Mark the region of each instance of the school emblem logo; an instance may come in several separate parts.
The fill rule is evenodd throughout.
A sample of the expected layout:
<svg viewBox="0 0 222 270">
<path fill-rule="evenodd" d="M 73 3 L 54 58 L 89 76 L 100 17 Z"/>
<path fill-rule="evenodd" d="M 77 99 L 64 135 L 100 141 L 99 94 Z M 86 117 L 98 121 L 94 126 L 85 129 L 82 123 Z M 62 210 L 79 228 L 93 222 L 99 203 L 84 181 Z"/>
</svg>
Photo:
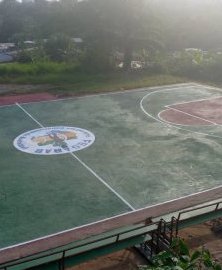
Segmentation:
<svg viewBox="0 0 222 270">
<path fill-rule="evenodd" d="M 95 140 L 94 134 L 87 130 L 75 127 L 55 126 L 57 127 L 49 127 L 41 128 L 29 131 L 20 135 L 15 139 L 13 143 L 16 148 L 21 151 L 32 154 L 41 155 L 51 155 L 64 154 L 73 152 L 78 151 L 90 146 Z"/>
</svg>

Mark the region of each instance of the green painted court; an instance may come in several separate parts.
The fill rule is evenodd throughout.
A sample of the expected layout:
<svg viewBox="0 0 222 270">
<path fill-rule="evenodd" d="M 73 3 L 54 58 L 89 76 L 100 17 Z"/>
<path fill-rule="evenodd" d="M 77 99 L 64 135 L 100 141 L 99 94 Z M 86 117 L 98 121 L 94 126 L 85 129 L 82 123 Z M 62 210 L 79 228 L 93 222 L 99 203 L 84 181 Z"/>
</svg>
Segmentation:
<svg viewBox="0 0 222 270">
<path fill-rule="evenodd" d="M 40 102 L 22 103 L 0 107 L 0 223 L 0 248 L 3 249 L 39 238 L 41 238 L 101 220 L 154 205 L 218 187 L 222 185 L 222 90 L 211 87 L 190 83 L 120 92 Z M 84 135 L 91 134 L 93 140 L 86 139 L 82 142 L 78 141 L 78 146 L 67 144 L 67 140 L 74 141 Z M 63 127 L 75 127 L 74 131 L 62 131 Z M 39 136 L 32 135 L 32 131 L 38 129 Z M 14 141 L 19 136 L 17 143 L 21 149 L 16 148 Z M 28 134 L 30 135 L 27 146 L 25 141 Z M 56 132 L 51 134 L 49 127 Z M 32 153 L 28 153 L 29 145 Z M 46 129 L 45 135 L 41 132 Z"/>
</svg>

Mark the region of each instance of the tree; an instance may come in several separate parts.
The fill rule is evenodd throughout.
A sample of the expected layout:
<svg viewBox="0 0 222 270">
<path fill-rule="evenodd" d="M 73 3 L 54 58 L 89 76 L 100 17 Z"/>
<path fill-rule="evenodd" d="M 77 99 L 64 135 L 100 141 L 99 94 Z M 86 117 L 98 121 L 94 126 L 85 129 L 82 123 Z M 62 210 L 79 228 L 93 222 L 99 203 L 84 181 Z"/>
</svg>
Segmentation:
<svg viewBox="0 0 222 270">
<path fill-rule="evenodd" d="M 82 29 L 88 44 L 94 45 L 94 47 L 98 47 L 103 52 L 107 54 L 107 59 L 109 59 L 111 54 L 116 50 L 123 52 L 124 56 L 124 67 L 127 71 L 130 67 L 134 51 L 144 49 L 158 49 L 162 43 L 160 36 L 160 32 L 157 26 L 159 25 L 158 20 L 154 16 L 146 0 L 114 0 L 110 1 L 106 0 L 88 0 L 90 1 L 83 2 L 81 10 L 83 16 L 81 21 Z"/>
<path fill-rule="evenodd" d="M 50 60 L 55 61 L 71 61 L 76 58 L 77 58 L 77 54 L 78 52 L 74 44 L 71 39 L 67 36 L 63 34 L 55 34 L 57 35 L 52 35 L 43 45 L 43 47 L 46 53 L 46 55 L 48 55 Z"/>
<path fill-rule="evenodd" d="M 0 29 L 0 34 L 1 40 L 2 42 L 6 42 L 12 35 L 17 33 L 21 31 L 22 27 L 22 19 L 18 14 L 20 13 L 21 9 L 21 4 L 20 4 L 15 0 L 5 0 L 1 2 L 0 3 L 0 16 L 1 20 Z"/>
</svg>

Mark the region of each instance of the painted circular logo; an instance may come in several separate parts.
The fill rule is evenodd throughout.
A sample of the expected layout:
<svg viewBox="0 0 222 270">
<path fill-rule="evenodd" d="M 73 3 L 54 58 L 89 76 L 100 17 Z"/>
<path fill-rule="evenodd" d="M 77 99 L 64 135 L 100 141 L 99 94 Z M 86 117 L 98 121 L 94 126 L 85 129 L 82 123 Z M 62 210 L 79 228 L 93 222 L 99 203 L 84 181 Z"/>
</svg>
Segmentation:
<svg viewBox="0 0 222 270">
<path fill-rule="evenodd" d="M 16 148 L 21 151 L 32 154 L 41 155 L 51 155 L 64 154 L 73 152 L 78 151 L 90 146 L 95 140 L 94 134 L 87 130 L 75 127 L 55 126 L 57 127 L 49 127 L 41 128 L 29 131 L 20 135 L 15 139 L 13 143 Z"/>
</svg>

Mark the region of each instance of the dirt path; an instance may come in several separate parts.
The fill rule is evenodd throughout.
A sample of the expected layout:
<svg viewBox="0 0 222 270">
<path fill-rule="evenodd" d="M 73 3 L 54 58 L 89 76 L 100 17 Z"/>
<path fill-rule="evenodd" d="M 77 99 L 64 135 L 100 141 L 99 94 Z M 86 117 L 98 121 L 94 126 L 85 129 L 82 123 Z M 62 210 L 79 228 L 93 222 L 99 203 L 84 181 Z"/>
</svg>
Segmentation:
<svg viewBox="0 0 222 270">
<path fill-rule="evenodd" d="M 72 270 L 138 270 L 138 265 L 143 265 L 147 264 L 147 261 L 136 251 L 132 248 L 131 249 L 127 249 L 105 256 L 96 259 L 79 265 L 69 269 Z"/>
<path fill-rule="evenodd" d="M 179 232 L 179 236 L 185 240 L 188 245 L 192 250 L 203 247 L 203 246 L 210 250 L 211 253 L 218 262 L 222 264 L 222 230 L 218 230 L 217 228 L 220 228 L 220 224 L 216 226 L 217 221 L 211 221 L 203 224 L 198 225 L 190 227 L 191 228 L 184 229 Z M 70 269 L 71 270 L 133 270 L 138 270 L 138 265 L 144 265 L 148 262 L 138 252 L 133 249 L 128 249 L 118 252 L 114 253 L 110 255 L 104 256 L 93 260 L 79 265 Z M 212 231 L 216 228 L 217 232 Z"/>
<path fill-rule="evenodd" d="M 191 249 L 195 249 L 203 247 L 203 246 L 210 251 L 210 252 L 217 261 L 221 264 L 222 264 L 222 219 L 218 219 L 216 220 L 210 221 L 203 224 L 198 225 L 182 230 L 179 232 L 179 236 L 185 240 L 188 245 Z"/>
<path fill-rule="evenodd" d="M 14 93 L 18 93 L 16 94 L 23 93 L 28 93 L 41 91 L 42 92 L 47 92 L 47 90 L 49 90 L 53 88 L 53 86 L 47 85 L 32 85 L 24 84 L 26 85 L 14 84 L 0 84 L 0 94 L 4 94 L 9 93 L 9 94 Z"/>
</svg>

